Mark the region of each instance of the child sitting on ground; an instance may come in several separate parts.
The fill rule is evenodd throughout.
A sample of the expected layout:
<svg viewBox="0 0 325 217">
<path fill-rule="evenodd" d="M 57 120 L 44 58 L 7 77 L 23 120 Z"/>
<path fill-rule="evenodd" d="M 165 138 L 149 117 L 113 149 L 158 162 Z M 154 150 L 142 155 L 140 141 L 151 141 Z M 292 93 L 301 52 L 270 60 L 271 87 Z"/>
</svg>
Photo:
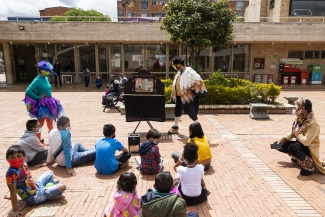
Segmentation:
<svg viewBox="0 0 325 217">
<path fill-rule="evenodd" d="M 150 175 L 159 173 L 162 169 L 163 165 L 163 161 L 161 157 L 159 152 L 158 141 L 161 136 L 161 134 L 158 130 L 154 129 L 150 129 L 146 135 L 147 141 L 145 141 L 140 145 L 140 149 L 139 151 L 140 157 L 136 157 L 136 161 L 139 167 L 139 170 L 144 174 L 148 174 Z"/>
<path fill-rule="evenodd" d="M 141 217 L 165 216 L 169 216 L 186 217 L 192 216 L 193 217 L 198 217 L 198 214 L 193 212 L 186 213 L 186 204 L 184 200 L 177 194 L 171 194 L 170 191 L 174 188 L 173 182 L 173 178 L 169 172 L 161 172 L 156 175 L 154 186 L 153 184 L 154 189 L 149 189 L 146 194 L 141 197 L 141 204 L 142 212 Z"/>
<path fill-rule="evenodd" d="M 34 182 L 30 172 L 26 163 L 24 165 L 25 154 L 24 150 L 18 145 L 14 145 L 8 148 L 6 155 L 6 158 L 10 166 L 6 174 L 6 180 L 10 193 L 10 197 L 5 195 L 5 199 L 11 200 L 12 207 L 11 216 L 17 216 L 22 215 L 22 212 L 18 210 L 17 197 L 17 193 L 20 197 L 20 198 L 30 205 L 37 205 L 46 201 L 50 199 L 55 199 L 61 196 L 61 194 L 66 190 L 66 186 L 55 181 L 54 180 L 54 174 L 50 171 L 43 174 Z"/>
<path fill-rule="evenodd" d="M 184 145 L 183 156 L 178 160 L 181 162 L 185 162 L 187 166 L 186 167 L 182 166 L 177 167 L 177 176 L 179 179 L 180 184 L 178 188 L 181 194 L 183 199 L 185 200 L 187 205 L 193 206 L 201 203 L 207 200 L 208 192 L 204 187 L 200 184 L 203 183 L 204 171 L 204 166 L 200 164 L 197 164 L 198 154 L 198 146 L 193 143 L 186 143 L 185 147 Z"/>
<path fill-rule="evenodd" d="M 102 80 L 100 76 L 99 75 L 96 79 L 95 84 L 96 82 L 96 88 L 98 89 L 102 87 Z"/>
<path fill-rule="evenodd" d="M 189 144 L 190 142 L 195 143 L 198 147 L 198 164 L 202 164 L 204 166 L 204 170 L 209 170 L 212 157 L 212 156 L 210 148 L 210 143 L 206 136 L 205 136 L 200 123 L 199 122 L 195 122 L 189 125 L 189 134 L 190 139 L 188 140 Z M 182 155 L 183 154 L 177 152 L 173 152 L 172 157 L 177 165 L 179 159 Z M 182 166 L 186 166 L 186 165 L 183 161 Z"/>
<path fill-rule="evenodd" d="M 121 217 L 128 216 L 132 217 L 136 216 L 140 217 L 141 213 L 140 200 L 141 200 L 139 196 L 137 195 L 136 190 L 137 181 L 136 177 L 133 172 L 127 172 L 125 173 L 120 175 L 120 176 L 117 182 L 117 188 L 116 192 L 112 195 L 112 198 L 110 204 L 104 211 L 103 216 L 106 217 Z"/>
</svg>

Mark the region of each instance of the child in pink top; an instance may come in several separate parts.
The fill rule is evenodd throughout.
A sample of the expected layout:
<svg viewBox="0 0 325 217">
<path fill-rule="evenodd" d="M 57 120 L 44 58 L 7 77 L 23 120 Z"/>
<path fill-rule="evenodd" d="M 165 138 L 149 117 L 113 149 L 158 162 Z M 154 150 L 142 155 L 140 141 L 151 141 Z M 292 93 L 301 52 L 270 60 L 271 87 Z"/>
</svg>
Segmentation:
<svg viewBox="0 0 325 217">
<path fill-rule="evenodd" d="M 137 181 L 136 177 L 133 172 L 127 172 L 120 175 L 117 184 L 117 191 L 113 193 L 113 195 L 110 204 L 104 211 L 103 216 L 106 217 L 123 217 L 127 216 L 134 217 L 141 217 L 141 206 L 140 208 L 141 201 L 140 197 L 137 195 L 136 190 Z"/>
</svg>

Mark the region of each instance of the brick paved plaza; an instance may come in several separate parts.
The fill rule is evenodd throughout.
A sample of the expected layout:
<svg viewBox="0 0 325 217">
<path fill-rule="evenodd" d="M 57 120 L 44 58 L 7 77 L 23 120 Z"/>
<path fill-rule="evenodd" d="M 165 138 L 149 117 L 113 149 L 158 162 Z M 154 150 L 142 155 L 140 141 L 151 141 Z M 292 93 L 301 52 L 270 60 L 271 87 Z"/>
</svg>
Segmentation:
<svg viewBox="0 0 325 217">
<path fill-rule="evenodd" d="M 187 207 L 187 211 L 197 211 L 201 217 L 219 216 L 325 216 L 325 176 L 318 172 L 308 177 L 299 176 L 300 166 L 290 161 L 290 157 L 269 148 L 269 144 L 282 137 L 291 127 L 294 116 L 270 114 L 270 120 L 251 120 L 248 114 L 236 115 L 225 114 L 219 115 L 207 115 L 198 115 L 204 131 L 211 143 L 211 149 L 213 154 L 212 167 L 205 175 L 204 179 L 210 194 L 206 203 L 193 207 Z M 111 194 L 116 188 L 116 181 L 120 174 L 127 171 L 135 172 L 138 180 L 137 191 L 141 197 L 153 184 L 154 176 L 140 174 L 136 168 L 136 164 L 134 159 L 137 154 L 133 154 L 128 167 L 123 169 L 115 174 L 106 176 L 97 174 L 92 162 L 76 168 L 77 175 L 71 178 L 65 173 L 65 169 L 54 164 L 48 167 L 36 168 L 30 168 L 35 179 L 48 170 L 52 170 L 58 179 L 68 186 L 63 198 L 48 202 L 40 206 L 26 206 L 24 202 L 20 201 L 20 208 L 25 216 L 100 216 L 104 208 L 108 205 Z M 82 143 L 89 148 L 93 147 L 96 139 L 102 137 L 102 128 L 104 124 L 110 123 L 115 125 L 117 138 L 127 147 L 127 135 L 133 131 L 138 122 L 126 122 L 125 117 L 113 111 L 102 113 L 101 98 L 102 92 L 61 92 L 53 92 L 53 96 L 59 99 L 64 107 L 71 122 L 72 141 Z M 5 175 L 8 165 L 4 154 L 10 145 L 15 144 L 25 127 L 25 123 L 29 118 L 22 102 L 24 92 L 0 92 L 0 167 L 1 181 L 0 216 L 6 216 L 11 208 L 11 202 L 2 198 L 9 192 L 5 181 Z M 151 122 L 151 124 L 163 134 L 159 144 L 161 154 L 164 160 L 164 171 L 170 171 L 175 178 L 171 154 L 172 150 L 181 152 L 188 135 L 188 126 L 192 121 L 186 116 L 182 116 L 180 123 L 180 134 L 171 136 L 166 134 L 167 130 L 172 126 L 173 121 L 169 120 L 165 122 Z M 282 96 L 294 95 L 311 99 L 316 118 L 321 126 L 321 155 L 325 157 L 325 117 L 323 113 L 325 109 L 325 96 L 324 91 L 283 91 L 277 101 L 282 103 L 287 101 Z M 149 128 L 147 122 L 142 122 L 136 132 L 141 133 L 142 141 Z M 42 134 L 47 144 L 48 138 L 45 124 Z"/>
</svg>

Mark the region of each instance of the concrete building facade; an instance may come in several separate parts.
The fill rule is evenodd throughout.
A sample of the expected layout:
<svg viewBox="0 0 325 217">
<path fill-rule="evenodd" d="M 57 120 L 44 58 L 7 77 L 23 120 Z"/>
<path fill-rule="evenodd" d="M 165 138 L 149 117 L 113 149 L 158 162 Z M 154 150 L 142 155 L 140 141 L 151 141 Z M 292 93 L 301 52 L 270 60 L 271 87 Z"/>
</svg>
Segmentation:
<svg viewBox="0 0 325 217">
<path fill-rule="evenodd" d="M 317 0 L 250 0 L 245 12 L 245 21 L 248 22 L 324 22 L 325 10 L 325 1 Z"/>
<path fill-rule="evenodd" d="M 37 74 L 34 64 L 41 59 L 53 63 L 56 58 L 62 63 L 62 75 L 73 75 L 73 81 L 78 83 L 83 81 L 81 70 L 83 65 L 88 65 L 92 75 L 92 81 L 98 76 L 102 76 L 106 82 L 112 74 L 122 73 L 130 76 L 140 68 L 145 68 L 160 77 L 173 77 L 175 73 L 171 67 L 171 59 L 177 55 L 186 60 L 185 46 L 171 42 L 167 33 L 159 29 L 159 23 L 93 22 L 16 22 L 2 21 L 0 25 L 0 49 L 4 57 L 7 83 L 16 82 L 22 80 L 32 80 Z M 285 1 L 275 1 L 274 7 L 270 9 L 270 1 L 264 0 L 251 0 L 246 10 L 250 15 L 245 17 L 246 22 L 234 23 L 233 43 L 230 47 L 214 53 L 209 47 L 201 52 L 200 60 L 202 64 L 200 68 L 203 77 L 209 77 L 212 73 L 220 69 L 226 76 L 252 80 L 260 76 L 269 76 L 275 84 L 279 84 L 282 80 L 279 67 L 281 59 L 294 58 L 301 59 L 300 64 L 296 64 L 292 67 L 298 67 L 302 70 L 307 70 L 308 65 L 317 64 L 325 65 L 325 27 L 324 22 L 308 22 L 301 16 L 292 15 L 285 18 L 281 14 L 282 10 L 292 11 L 292 1 L 287 0 L 288 6 L 286 6 Z M 192 57 L 187 53 L 188 65 L 192 64 Z M 325 19 L 325 17 L 312 16 L 316 19 Z M 283 22 L 284 18 L 289 22 Z M 321 81 L 324 82 L 324 74 Z M 24 27 L 22 31 L 20 26 Z"/>
<path fill-rule="evenodd" d="M 92 74 L 92 79 L 100 74 L 106 81 L 111 74 L 123 73 L 130 77 L 137 69 L 143 67 L 162 77 L 172 77 L 175 72 L 170 68 L 172 56 L 179 55 L 185 59 L 185 50 L 183 45 L 170 42 L 168 34 L 159 29 L 159 23 L 134 23 L 74 22 L 0 22 L 1 33 L 0 38 L 3 50 L 8 83 L 19 81 L 19 65 L 17 65 L 18 58 L 24 57 L 26 80 L 32 80 L 37 74 L 34 64 L 40 60 L 46 60 L 53 63 L 55 58 L 59 59 L 62 65 L 62 74 L 73 75 L 75 82 L 82 82 L 81 66 L 88 65 Z M 209 49 L 204 50 L 201 54 L 205 64 L 202 74 L 206 78 L 219 69 L 229 76 L 253 80 L 255 74 L 272 74 L 275 84 L 280 80 L 278 72 L 280 59 L 289 57 L 290 53 L 300 53 L 304 61 L 299 67 L 306 69 L 309 64 L 325 64 L 325 50 L 324 39 L 325 29 L 323 23 L 248 23 L 234 23 L 235 32 L 232 46 L 227 49 L 214 53 Z M 254 59 L 264 60 L 263 67 L 254 67 Z M 318 52 L 318 56 L 305 56 L 310 52 Z M 154 69 L 153 64 L 158 61 L 160 66 Z M 21 31 L 18 25 L 23 25 L 25 30 Z M 66 34 L 53 34 L 56 32 L 63 32 Z M 188 55 L 189 65 L 192 58 Z"/>
</svg>

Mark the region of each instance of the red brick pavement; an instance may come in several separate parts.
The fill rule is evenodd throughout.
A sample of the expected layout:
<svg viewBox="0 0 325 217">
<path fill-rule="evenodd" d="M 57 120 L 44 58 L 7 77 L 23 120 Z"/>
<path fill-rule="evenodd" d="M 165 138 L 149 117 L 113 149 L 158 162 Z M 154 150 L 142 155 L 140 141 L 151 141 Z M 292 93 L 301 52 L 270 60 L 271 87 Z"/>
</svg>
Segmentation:
<svg viewBox="0 0 325 217">
<path fill-rule="evenodd" d="M 203 126 L 204 132 L 209 138 L 213 155 L 212 167 L 206 174 L 204 178 L 206 184 L 211 193 L 205 203 L 192 207 L 187 207 L 187 211 L 197 211 L 201 216 L 325 216 L 325 209 L 323 203 L 325 199 L 325 176 L 317 172 L 309 177 L 302 177 L 298 176 L 300 168 L 290 161 L 289 157 L 276 151 L 269 149 L 269 144 L 280 137 L 289 130 L 293 119 L 293 115 L 270 115 L 271 120 L 251 120 L 248 115 L 200 115 L 199 120 Z M 77 175 L 73 177 L 68 177 L 64 169 L 56 165 L 40 168 L 31 168 L 33 176 L 37 177 L 47 170 L 52 170 L 59 180 L 68 186 L 63 199 L 47 202 L 48 205 L 61 203 L 54 216 L 100 216 L 104 208 L 108 205 L 111 192 L 115 190 L 117 179 L 122 172 L 133 171 L 136 175 L 138 180 L 137 191 L 140 196 L 144 194 L 148 188 L 152 187 L 154 180 L 154 176 L 143 175 L 138 172 L 133 154 L 129 167 L 125 168 L 113 175 L 106 176 L 97 174 L 91 163 L 77 168 Z M 79 141 L 91 149 L 96 139 L 102 137 L 102 125 L 109 123 L 114 124 L 117 130 L 117 137 L 127 147 L 127 134 L 133 132 L 137 122 L 125 122 L 125 117 L 117 113 L 103 113 L 101 105 L 101 92 L 56 92 L 52 94 L 61 101 L 71 121 L 72 129 L 72 138 L 74 142 Z M 8 147 L 16 142 L 19 136 L 24 129 L 25 122 L 29 119 L 21 100 L 25 95 L 21 92 L 0 92 L 0 157 L 1 188 L 0 199 L 0 216 L 6 216 L 11 207 L 10 201 L 2 199 L 8 192 L 5 182 L 5 173 L 8 167 L 5 157 L 5 153 Z M 188 126 L 192 121 L 186 116 L 182 116 L 180 124 L 180 135 L 168 136 L 164 134 L 173 123 L 171 120 L 162 123 L 152 122 L 153 127 L 164 133 L 159 145 L 164 161 L 165 171 L 171 171 L 172 175 L 177 176 L 172 169 L 173 162 L 170 156 L 171 151 L 181 151 L 188 135 Z M 321 126 L 321 141 L 324 145 L 325 120 L 321 112 L 324 111 L 325 104 L 323 91 L 283 91 L 277 101 L 284 102 L 283 96 L 290 95 L 302 96 L 310 99 L 314 104 L 315 115 Z M 24 202 L 19 202 L 20 206 L 25 216 L 36 216 L 37 206 L 25 206 Z M 137 131 L 143 137 L 150 127 L 143 121 Z M 325 148 L 321 147 L 321 154 L 325 157 Z M 43 136 L 47 142 L 47 135 L 43 132 Z"/>
</svg>

